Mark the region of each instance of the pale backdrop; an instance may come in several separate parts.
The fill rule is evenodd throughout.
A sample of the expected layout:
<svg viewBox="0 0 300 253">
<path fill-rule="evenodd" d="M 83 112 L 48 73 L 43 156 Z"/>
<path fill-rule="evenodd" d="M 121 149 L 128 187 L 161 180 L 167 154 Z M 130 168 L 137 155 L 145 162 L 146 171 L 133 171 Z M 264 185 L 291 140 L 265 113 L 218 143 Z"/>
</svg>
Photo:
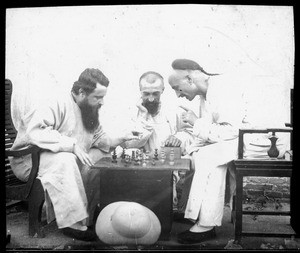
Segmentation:
<svg viewBox="0 0 300 253">
<path fill-rule="evenodd" d="M 248 72 L 253 72 L 272 77 L 275 81 L 255 85 L 248 90 L 252 97 L 252 114 L 257 116 L 258 122 L 271 125 L 279 121 L 290 122 L 290 101 L 289 94 L 294 82 L 294 31 L 293 8 L 290 6 L 185 5 L 135 5 L 103 6 L 52 7 L 32 8 L 15 8 L 6 10 L 6 43 L 5 76 L 13 82 L 14 88 L 12 109 L 14 121 L 17 128 L 20 117 L 47 98 L 56 95 L 58 89 L 69 90 L 82 71 L 88 67 L 101 69 L 109 79 L 110 83 L 104 106 L 101 110 L 101 121 L 107 131 L 112 134 L 128 123 L 128 116 L 135 108 L 135 103 L 139 96 L 138 80 L 143 72 L 151 70 L 159 72 L 164 76 L 166 89 L 162 99 L 172 104 L 187 104 L 184 99 L 177 99 L 167 82 L 172 60 L 179 58 L 187 58 L 195 60 L 208 72 L 226 72 L 241 67 Z"/>
</svg>

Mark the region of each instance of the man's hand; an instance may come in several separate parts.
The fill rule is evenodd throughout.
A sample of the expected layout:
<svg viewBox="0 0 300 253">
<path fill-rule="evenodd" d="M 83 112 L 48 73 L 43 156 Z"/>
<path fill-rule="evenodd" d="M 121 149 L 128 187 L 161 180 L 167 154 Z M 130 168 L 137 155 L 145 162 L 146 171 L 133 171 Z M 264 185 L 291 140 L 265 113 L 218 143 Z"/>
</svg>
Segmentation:
<svg viewBox="0 0 300 253">
<path fill-rule="evenodd" d="M 79 146 L 76 143 L 75 145 L 74 143 L 73 152 L 84 165 L 93 166 L 93 163 L 91 159 L 87 153 Z"/>
<path fill-rule="evenodd" d="M 182 113 L 182 120 L 184 123 L 188 123 L 193 126 L 195 122 L 198 118 L 194 112 L 186 107 L 181 105 L 180 107 L 184 110 L 186 111 Z"/>
<path fill-rule="evenodd" d="M 136 105 L 139 110 L 143 113 L 147 114 L 148 112 L 147 108 L 142 105 L 143 101 L 141 98 L 140 99 L 137 103 Z"/>
<path fill-rule="evenodd" d="M 176 137 L 172 135 L 170 135 L 165 142 L 165 146 L 168 147 L 179 147 L 181 144 L 182 143 L 181 140 L 180 140 Z"/>
<path fill-rule="evenodd" d="M 141 139 L 140 138 L 142 134 L 142 132 L 135 130 L 133 130 L 125 133 L 123 138 L 125 142 L 126 141 L 135 140 Z"/>
<path fill-rule="evenodd" d="M 142 105 L 143 101 L 141 98 L 140 99 L 137 103 L 136 105 L 139 110 L 139 112 L 142 117 L 143 118 L 147 121 L 149 117 L 149 115 L 148 111 L 146 107 Z"/>
</svg>

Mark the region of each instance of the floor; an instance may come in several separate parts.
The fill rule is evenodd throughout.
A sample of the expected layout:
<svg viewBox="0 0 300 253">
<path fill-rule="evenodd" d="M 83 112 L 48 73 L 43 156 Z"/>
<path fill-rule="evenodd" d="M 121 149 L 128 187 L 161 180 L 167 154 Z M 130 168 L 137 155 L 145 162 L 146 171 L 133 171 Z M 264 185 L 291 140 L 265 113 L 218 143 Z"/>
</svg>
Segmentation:
<svg viewBox="0 0 300 253">
<path fill-rule="evenodd" d="M 146 250 L 157 251 L 166 250 L 170 251 L 175 250 L 222 250 L 226 249 L 247 250 L 299 250 L 300 248 L 300 238 L 281 238 L 249 237 L 243 237 L 242 241 L 238 244 L 233 243 L 234 235 L 234 230 L 232 222 L 231 224 L 230 208 L 227 206 L 224 207 L 224 214 L 222 226 L 216 228 L 217 237 L 211 240 L 198 244 L 185 245 L 179 244 L 176 240 L 176 234 L 188 229 L 191 225 L 184 223 L 174 222 L 172 227 L 171 236 L 169 241 L 158 241 L 155 245 L 149 246 L 113 246 L 105 245 L 100 242 L 86 242 L 73 239 L 65 236 L 57 227 L 55 222 L 45 225 L 46 238 L 33 238 L 28 236 L 28 214 L 25 207 L 19 204 L 11 207 L 6 210 L 6 216 L 7 230 L 11 237 L 9 242 L 6 246 L 6 251 L 27 250 L 94 250 L 98 251 L 107 250 L 116 251 L 131 250 L 136 251 Z M 255 217 L 250 215 L 245 217 L 245 222 L 256 228 L 271 225 L 278 221 L 278 217 L 274 217 L 267 218 L 266 216 Z M 285 219 L 289 217 L 279 217 Z M 288 208 L 287 205 L 282 208 Z M 283 221 L 288 223 L 288 220 Z"/>
</svg>

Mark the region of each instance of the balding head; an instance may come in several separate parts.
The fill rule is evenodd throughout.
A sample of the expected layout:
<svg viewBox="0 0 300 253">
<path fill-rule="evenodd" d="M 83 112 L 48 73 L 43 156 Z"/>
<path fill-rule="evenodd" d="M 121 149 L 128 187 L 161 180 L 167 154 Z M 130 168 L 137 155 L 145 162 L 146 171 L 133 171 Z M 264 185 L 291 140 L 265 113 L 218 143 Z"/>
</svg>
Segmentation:
<svg viewBox="0 0 300 253">
<path fill-rule="evenodd" d="M 162 76 L 158 73 L 153 71 L 148 71 L 141 76 L 139 80 L 140 91 L 143 92 L 141 91 L 147 90 L 158 91 L 162 93 L 164 89 L 164 80 Z"/>
<path fill-rule="evenodd" d="M 148 111 L 151 115 L 156 115 L 158 112 L 160 104 L 160 97 L 163 92 L 164 88 L 164 83 L 163 78 L 159 73 L 151 71 L 145 73 L 140 77 L 139 82 L 140 89 L 141 93 L 141 97 L 143 102 L 142 104 Z"/>
<path fill-rule="evenodd" d="M 172 66 L 173 70 L 169 77 L 168 81 L 172 88 L 175 92 L 178 97 L 184 97 L 191 101 L 198 95 L 206 95 L 208 84 L 208 79 L 212 76 L 218 74 L 211 74 L 206 72 L 199 64 L 194 61 L 186 59 L 177 59 L 172 62 Z"/>
</svg>

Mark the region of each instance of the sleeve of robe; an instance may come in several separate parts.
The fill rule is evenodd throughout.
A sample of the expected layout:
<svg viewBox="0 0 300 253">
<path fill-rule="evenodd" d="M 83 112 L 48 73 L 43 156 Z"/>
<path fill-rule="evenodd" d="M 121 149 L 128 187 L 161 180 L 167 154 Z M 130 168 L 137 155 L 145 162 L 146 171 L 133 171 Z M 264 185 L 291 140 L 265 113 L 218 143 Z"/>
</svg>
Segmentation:
<svg viewBox="0 0 300 253">
<path fill-rule="evenodd" d="M 246 117 L 246 103 L 241 90 L 231 91 L 218 90 L 214 89 L 210 94 L 209 100 L 207 102 L 207 112 L 205 116 L 201 118 L 197 119 L 193 127 L 193 135 L 205 141 L 213 143 L 221 141 L 234 139 L 238 137 L 238 130 L 242 125 Z"/>
<path fill-rule="evenodd" d="M 68 152 L 72 152 L 73 146 L 76 142 L 76 139 L 62 134 L 57 130 L 62 123 L 63 122 L 66 108 L 66 104 L 62 102 L 58 101 L 52 101 L 47 105 L 43 105 L 36 109 L 29 123 L 26 131 L 26 135 L 28 139 L 28 143 L 36 145 L 43 149 L 49 150 L 53 152 L 59 152 L 63 151 Z"/>
<path fill-rule="evenodd" d="M 141 132 L 142 134 L 140 139 L 133 140 L 127 141 L 124 144 L 126 148 L 139 148 L 144 147 L 147 142 L 151 136 L 153 132 L 152 130 L 146 129 L 141 123 L 140 124 L 141 120 L 145 119 L 145 114 L 139 111 L 138 111 L 137 115 L 131 117 L 133 122 L 135 122 L 135 125 L 133 126 L 136 130 Z"/>
<path fill-rule="evenodd" d="M 214 143 L 223 140 L 230 140 L 236 138 L 238 135 L 238 128 L 231 125 L 230 123 L 226 122 L 222 122 L 220 123 L 212 121 L 208 118 L 200 118 L 202 119 L 198 119 L 194 125 L 193 131 L 193 135 L 203 140 Z"/>
<path fill-rule="evenodd" d="M 93 137 L 93 140 L 92 147 L 95 147 L 105 152 L 109 152 L 111 147 L 111 143 L 110 138 L 105 132 L 103 129 L 103 128 L 100 124 L 100 126 L 95 133 Z"/>
</svg>

